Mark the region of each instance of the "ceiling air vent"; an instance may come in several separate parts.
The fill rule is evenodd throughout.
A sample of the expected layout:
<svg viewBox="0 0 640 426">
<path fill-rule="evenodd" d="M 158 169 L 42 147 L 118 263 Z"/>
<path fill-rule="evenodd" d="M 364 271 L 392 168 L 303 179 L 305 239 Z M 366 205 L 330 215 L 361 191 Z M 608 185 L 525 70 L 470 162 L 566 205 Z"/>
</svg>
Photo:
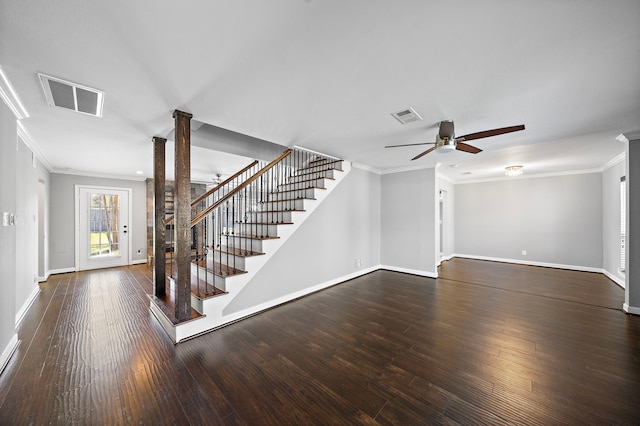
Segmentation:
<svg viewBox="0 0 640 426">
<path fill-rule="evenodd" d="M 406 124 L 411 122 L 418 121 L 422 120 L 422 117 L 414 110 L 410 106 L 410 108 L 390 114 L 395 118 L 402 124 Z"/>
<path fill-rule="evenodd" d="M 38 73 L 48 105 L 69 109 L 81 113 L 99 117 L 102 117 L 104 92 L 97 89 Z"/>
</svg>

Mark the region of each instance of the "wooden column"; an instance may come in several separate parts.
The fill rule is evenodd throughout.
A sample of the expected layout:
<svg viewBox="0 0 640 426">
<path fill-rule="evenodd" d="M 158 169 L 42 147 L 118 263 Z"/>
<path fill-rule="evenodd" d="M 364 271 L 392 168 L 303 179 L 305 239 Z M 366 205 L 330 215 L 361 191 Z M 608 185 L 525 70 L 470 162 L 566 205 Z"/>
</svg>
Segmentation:
<svg viewBox="0 0 640 426">
<path fill-rule="evenodd" d="M 190 170 L 190 121 L 192 114 L 176 110 L 172 113 L 175 120 L 175 183 L 174 188 L 175 194 L 174 198 L 175 250 L 176 276 L 174 293 L 175 307 L 175 316 L 178 321 L 184 321 L 190 319 L 191 315 L 191 273 L 190 269 L 191 243 L 190 227 L 191 217 L 191 193 Z"/>
<path fill-rule="evenodd" d="M 166 139 L 158 137 L 153 137 L 154 149 L 154 239 L 154 295 L 160 297 L 166 295 L 166 221 L 165 186 L 166 176 L 165 151 Z"/>
</svg>

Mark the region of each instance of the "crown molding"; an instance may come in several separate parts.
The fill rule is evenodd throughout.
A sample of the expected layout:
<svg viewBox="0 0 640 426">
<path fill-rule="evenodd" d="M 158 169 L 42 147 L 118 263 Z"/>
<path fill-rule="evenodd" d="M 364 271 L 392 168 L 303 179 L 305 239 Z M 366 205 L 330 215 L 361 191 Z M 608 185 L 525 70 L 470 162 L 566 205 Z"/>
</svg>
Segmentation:
<svg viewBox="0 0 640 426">
<path fill-rule="evenodd" d="M 22 121 L 17 121 L 17 133 L 20 138 L 36 157 L 45 168 L 50 172 L 54 169 L 53 168 L 44 155 L 42 151 L 31 135 L 24 126 Z"/>
<path fill-rule="evenodd" d="M 29 115 L 21 101 L 18 95 L 3 69 L 0 65 L 0 96 L 8 107 L 13 113 L 17 120 L 21 120 L 29 117 Z"/>
</svg>

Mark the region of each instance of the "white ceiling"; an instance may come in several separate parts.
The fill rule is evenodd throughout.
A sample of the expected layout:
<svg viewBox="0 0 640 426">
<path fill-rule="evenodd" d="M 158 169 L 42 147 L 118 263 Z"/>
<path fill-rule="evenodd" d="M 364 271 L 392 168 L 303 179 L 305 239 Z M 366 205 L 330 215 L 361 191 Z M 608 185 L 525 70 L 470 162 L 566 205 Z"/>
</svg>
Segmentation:
<svg viewBox="0 0 640 426">
<path fill-rule="evenodd" d="M 198 121 L 283 145 L 298 145 L 350 160 L 383 172 L 441 164 L 438 170 L 456 182 L 502 176 L 506 165 L 523 164 L 527 175 L 598 169 L 623 152 L 625 146 L 614 137 L 640 129 L 640 4 L 639 0 L 477 1 L 270 0 L 222 1 L 115 0 L 96 2 L 77 0 L 0 1 L 0 63 L 31 116 L 22 123 L 52 171 L 135 177 L 138 169 L 148 178 L 152 173 L 152 135 L 167 136 L 173 127 L 172 110 L 190 111 Z M 103 118 L 87 116 L 46 105 L 37 71 L 106 91 Z M 434 141 L 439 120 L 455 119 L 457 135 L 525 123 L 525 131 L 469 142 L 485 151 L 476 155 L 460 152 L 430 154 L 414 162 L 409 159 L 430 146 L 384 149 L 385 145 Z M 209 180 L 216 173 L 230 173 L 249 163 L 246 158 L 194 147 L 193 164 L 195 179 Z M 424 119 L 403 126 L 389 114 L 412 106 Z"/>
</svg>

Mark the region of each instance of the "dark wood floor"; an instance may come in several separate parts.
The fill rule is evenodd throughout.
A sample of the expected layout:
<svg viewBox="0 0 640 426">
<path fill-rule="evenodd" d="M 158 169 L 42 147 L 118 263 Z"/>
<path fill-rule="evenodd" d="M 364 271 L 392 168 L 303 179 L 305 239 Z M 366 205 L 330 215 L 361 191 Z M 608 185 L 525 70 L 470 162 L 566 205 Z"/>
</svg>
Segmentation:
<svg viewBox="0 0 640 426">
<path fill-rule="evenodd" d="M 101 425 L 130 424 L 240 424 L 244 425 L 359 424 L 638 424 L 640 420 L 640 318 L 622 313 L 623 291 L 603 275 L 453 258 L 441 266 L 438 280 L 380 270 L 175 346 L 149 314 L 147 295 L 151 290 L 148 268 L 141 266 L 51 276 L 19 329 L 20 346 L 0 378 L 0 424 L 82 424 Z"/>
</svg>

